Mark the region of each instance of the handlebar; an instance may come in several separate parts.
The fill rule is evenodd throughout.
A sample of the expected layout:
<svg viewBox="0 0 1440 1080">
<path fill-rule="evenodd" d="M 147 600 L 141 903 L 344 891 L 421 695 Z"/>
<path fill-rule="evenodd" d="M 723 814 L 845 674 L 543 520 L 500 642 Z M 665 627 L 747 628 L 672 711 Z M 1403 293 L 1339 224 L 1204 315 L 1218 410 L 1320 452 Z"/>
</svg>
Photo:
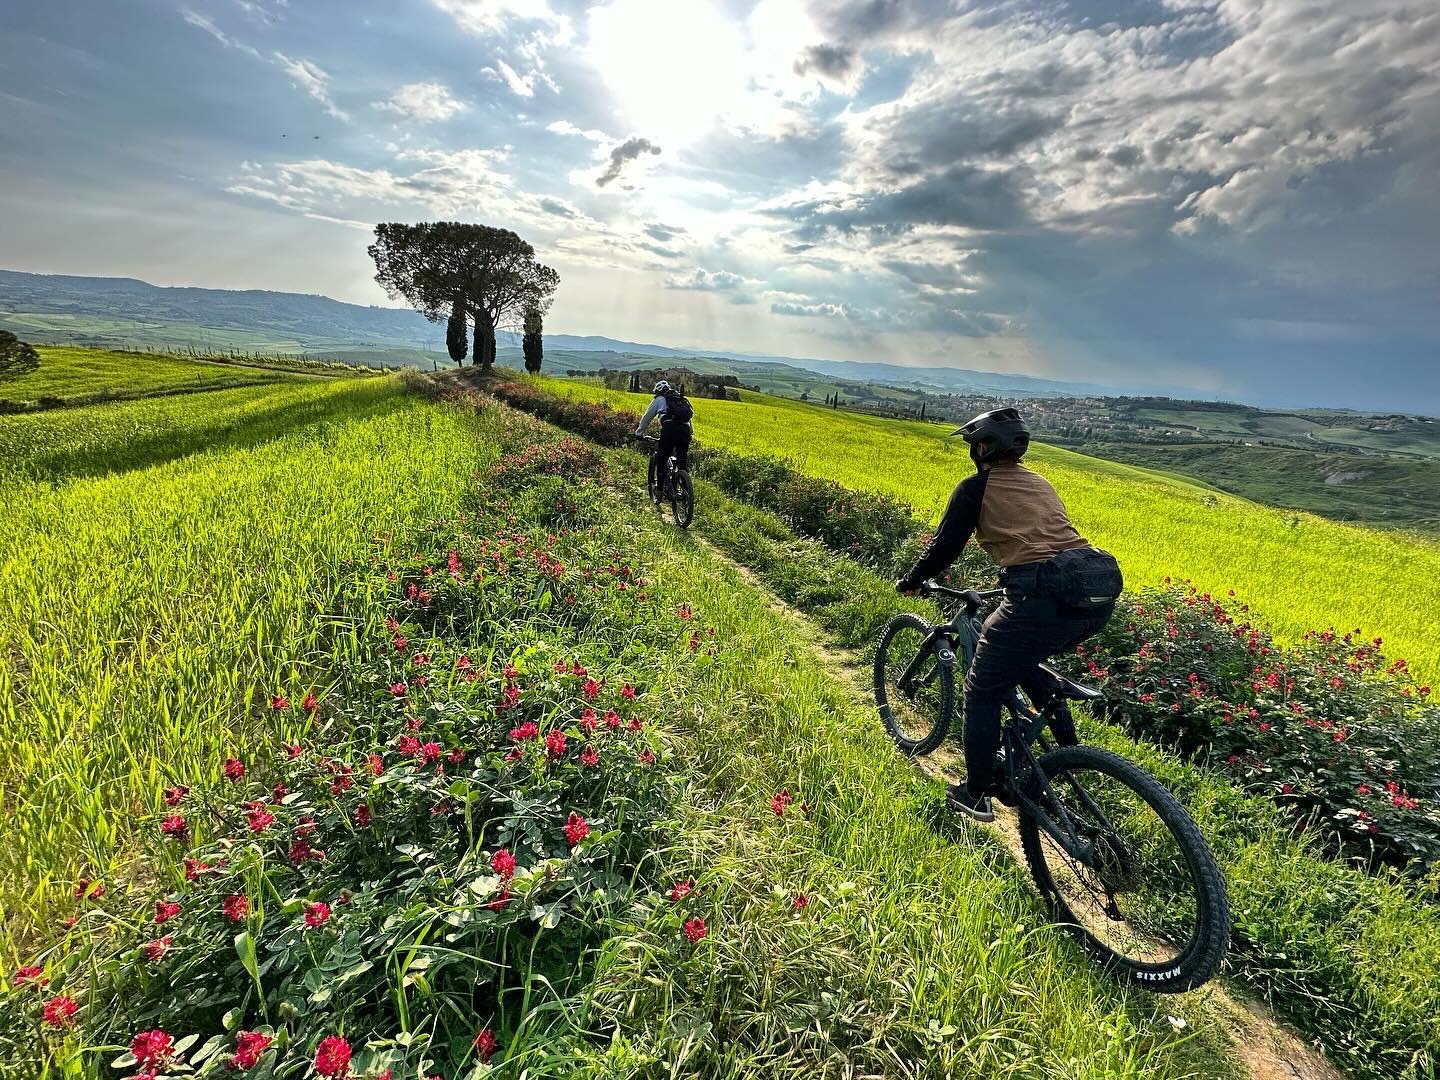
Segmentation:
<svg viewBox="0 0 1440 1080">
<path fill-rule="evenodd" d="M 943 597 L 962 602 L 967 608 L 974 610 L 987 601 L 1004 595 L 1004 589 L 980 590 L 957 590 L 940 584 L 931 579 L 922 583 L 919 590 L 922 595 L 928 597 Z"/>
<path fill-rule="evenodd" d="M 653 443 L 659 443 L 659 437 L 642 434 L 633 433 L 630 433 L 630 437 L 640 442 Z"/>
</svg>

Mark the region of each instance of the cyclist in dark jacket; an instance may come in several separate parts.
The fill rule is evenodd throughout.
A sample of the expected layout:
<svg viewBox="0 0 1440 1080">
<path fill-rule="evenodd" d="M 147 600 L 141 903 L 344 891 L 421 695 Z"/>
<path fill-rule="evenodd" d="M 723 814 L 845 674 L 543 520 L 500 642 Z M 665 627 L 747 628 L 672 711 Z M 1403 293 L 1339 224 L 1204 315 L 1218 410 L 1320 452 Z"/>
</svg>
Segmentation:
<svg viewBox="0 0 1440 1080">
<path fill-rule="evenodd" d="M 988 618 L 964 684 L 966 782 L 947 787 L 946 806 L 981 821 L 994 820 L 988 795 L 993 788 L 1003 700 L 1019 683 L 1037 710 L 1049 710 L 1053 734 L 1063 746 L 1078 742 L 1073 721 L 1064 700 L 1055 700 L 1055 681 L 1037 666 L 1048 657 L 1069 650 L 1101 629 L 1111 615 L 1121 587 L 1117 565 L 1098 596 L 1073 597 L 1060 588 L 1052 559 L 1066 551 L 1081 552 L 1114 567 L 1113 559 L 1093 548 L 1071 523 L 1062 502 L 1049 482 L 1020 464 L 1029 444 L 1029 432 L 1016 409 L 1005 408 L 982 414 L 956 431 L 968 444 L 977 472 L 956 486 L 932 541 L 914 566 L 896 585 L 901 594 L 914 594 L 924 581 L 944 571 L 959 555 L 972 535 L 1000 568 L 1005 598 Z"/>
<path fill-rule="evenodd" d="M 673 451 L 678 469 L 688 470 L 688 453 L 693 433 L 691 421 L 693 409 L 687 398 L 663 379 L 655 384 L 653 392 L 655 396 L 640 421 L 634 434 L 642 436 L 652 420 L 658 416 L 660 429 L 659 440 L 656 452 L 660 470 L 659 481 L 661 491 L 668 491 L 668 461 Z"/>
</svg>

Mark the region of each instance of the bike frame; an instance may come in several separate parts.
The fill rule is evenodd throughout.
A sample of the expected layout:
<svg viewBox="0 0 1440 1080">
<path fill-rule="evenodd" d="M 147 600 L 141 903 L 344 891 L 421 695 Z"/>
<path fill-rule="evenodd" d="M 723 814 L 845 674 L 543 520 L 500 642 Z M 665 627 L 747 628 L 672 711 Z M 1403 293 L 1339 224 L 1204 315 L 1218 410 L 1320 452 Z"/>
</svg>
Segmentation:
<svg viewBox="0 0 1440 1080">
<path fill-rule="evenodd" d="M 1093 865 L 1094 845 L 1080 836 L 1073 818 L 1056 796 L 1031 747 L 1038 743 L 1042 754 L 1052 748 L 1043 735 L 1050 718 L 1030 706 L 1017 686 L 1003 703 L 1010 718 L 1001 726 L 1006 776 L 1002 793 L 1033 816 L 1041 830 L 1057 841 L 1068 854 L 1087 865 Z M 903 691 L 913 687 L 916 675 L 930 653 L 934 653 L 938 665 L 955 666 L 957 656 L 963 658 L 961 673 L 969 671 L 983 628 L 979 605 L 1005 595 L 1003 589 L 966 593 L 930 583 L 924 590 L 926 595 L 957 601 L 962 605 L 956 615 L 932 628 L 897 682 Z M 1054 813 L 1047 812 L 1047 806 L 1027 796 L 1021 777 L 1035 776 L 1040 798 Z M 1075 789 L 1088 810 L 1109 823 L 1100 809 L 1077 784 Z M 933 672 L 921 685 L 937 677 Z"/>
<path fill-rule="evenodd" d="M 649 460 L 653 463 L 658 462 L 658 450 L 659 440 L 656 436 L 643 435 L 638 437 L 650 446 Z M 672 487 L 677 472 L 675 455 L 672 451 L 666 463 L 666 476 Z M 659 493 L 663 498 L 667 493 L 663 491 Z"/>
</svg>

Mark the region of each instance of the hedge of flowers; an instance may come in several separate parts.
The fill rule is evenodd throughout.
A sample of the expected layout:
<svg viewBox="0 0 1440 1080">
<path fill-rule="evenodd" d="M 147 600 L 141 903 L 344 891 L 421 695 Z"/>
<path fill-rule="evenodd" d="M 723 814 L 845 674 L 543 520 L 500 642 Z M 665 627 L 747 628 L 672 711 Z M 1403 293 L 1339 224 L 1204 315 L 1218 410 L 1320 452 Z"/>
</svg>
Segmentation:
<svg viewBox="0 0 1440 1080">
<path fill-rule="evenodd" d="M 56 943 L 0 977 L 0 1060 L 39 1075 L 42 1061 L 62 1075 L 319 1077 L 478 1076 L 503 1057 L 536 994 L 562 995 L 581 980 L 608 924 L 644 893 L 665 891 L 652 855 L 670 797 L 650 697 L 657 667 L 646 658 L 673 649 L 677 664 L 692 664 L 716 647 L 607 542 L 582 478 L 604 474 L 594 450 L 572 439 L 536 443 L 536 429 L 508 421 L 513 444 L 481 491 L 521 493 L 431 529 L 407 556 L 379 555 L 332 618 L 370 641 L 370 659 L 336 672 L 334 686 L 296 701 L 279 692 L 267 704 L 309 718 L 312 737 L 285 747 L 236 747 L 215 782 L 170 778 L 150 814 L 151 849 L 127 882 L 80 881 Z M 677 951 L 691 948 L 706 931 L 699 921 L 674 934 Z"/>
<path fill-rule="evenodd" d="M 1092 643 L 1078 647 L 1072 673 L 1100 684 L 1107 694 L 1109 716 L 1134 732 L 1208 759 L 1244 788 L 1270 796 L 1294 815 L 1297 829 L 1320 832 L 1323 842 L 1348 856 L 1425 873 L 1440 860 L 1440 712 L 1429 687 L 1412 677 L 1404 660 L 1386 661 L 1382 639 L 1331 630 L 1309 633 L 1295 646 L 1280 647 L 1256 621 L 1246 605 L 1167 580 L 1164 587 L 1125 597 L 1110 624 Z"/>
</svg>

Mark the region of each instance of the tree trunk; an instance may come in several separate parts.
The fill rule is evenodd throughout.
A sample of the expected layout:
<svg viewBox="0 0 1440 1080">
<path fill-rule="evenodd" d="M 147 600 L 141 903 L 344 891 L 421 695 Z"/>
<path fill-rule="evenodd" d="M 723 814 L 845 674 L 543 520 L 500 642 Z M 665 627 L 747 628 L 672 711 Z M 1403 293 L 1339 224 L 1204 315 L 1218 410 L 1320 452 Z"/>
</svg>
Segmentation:
<svg viewBox="0 0 1440 1080">
<path fill-rule="evenodd" d="M 487 312 L 478 313 L 475 320 L 473 354 L 473 363 L 481 367 L 482 373 L 488 373 L 493 370 L 496 357 L 496 341 L 494 324 Z"/>
</svg>

